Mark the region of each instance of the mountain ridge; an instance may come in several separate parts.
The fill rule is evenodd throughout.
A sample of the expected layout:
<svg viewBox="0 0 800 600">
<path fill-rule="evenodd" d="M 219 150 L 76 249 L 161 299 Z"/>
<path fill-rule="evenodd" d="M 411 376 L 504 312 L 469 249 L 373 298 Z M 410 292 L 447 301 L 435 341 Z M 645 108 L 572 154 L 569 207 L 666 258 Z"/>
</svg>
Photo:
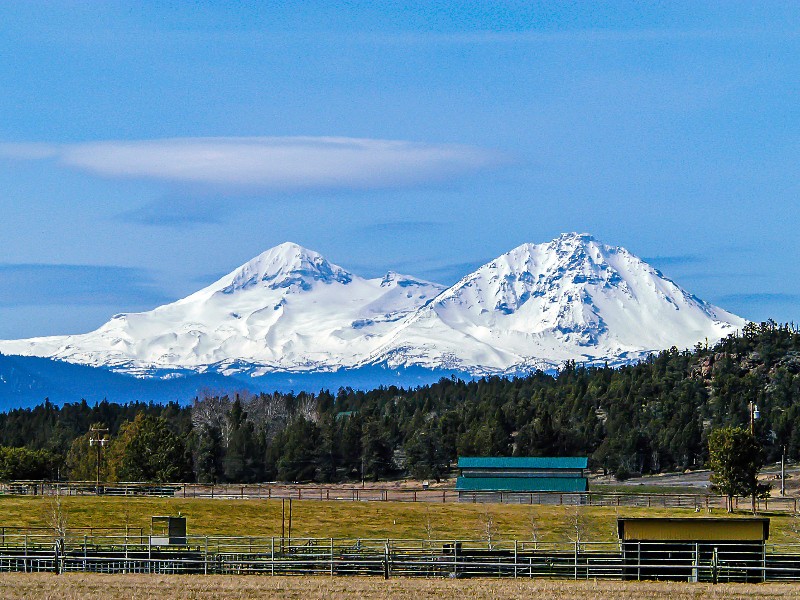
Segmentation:
<svg viewBox="0 0 800 600">
<path fill-rule="evenodd" d="M 262 375 L 278 372 L 327 372 L 378 366 L 394 369 L 418 367 L 469 373 L 473 375 L 522 373 L 537 368 L 554 368 L 567 360 L 621 364 L 672 346 L 689 347 L 705 339 L 715 341 L 744 326 L 745 320 L 696 298 L 624 248 L 608 246 L 588 234 L 566 233 L 545 244 L 525 243 L 475 269 L 450 288 L 390 271 L 382 277 L 365 279 L 333 263 L 320 254 L 288 241 L 269 249 L 208 286 L 184 298 L 146 312 L 118 314 L 95 331 L 79 335 L 0 341 L 0 352 L 25 356 L 40 356 L 147 377 L 183 372 Z"/>
</svg>

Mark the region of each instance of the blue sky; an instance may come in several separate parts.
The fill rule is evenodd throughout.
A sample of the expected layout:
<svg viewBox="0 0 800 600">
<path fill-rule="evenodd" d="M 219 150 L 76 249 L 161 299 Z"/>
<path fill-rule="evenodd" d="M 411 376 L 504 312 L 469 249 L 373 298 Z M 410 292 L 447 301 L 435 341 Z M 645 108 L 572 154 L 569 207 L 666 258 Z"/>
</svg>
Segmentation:
<svg viewBox="0 0 800 600">
<path fill-rule="evenodd" d="M 188 294 L 268 248 L 290 239 L 359 274 L 373 277 L 391 269 L 449 284 L 475 267 L 521 243 L 547 241 L 566 231 L 589 232 L 606 243 L 628 247 L 694 294 L 748 318 L 800 322 L 800 271 L 797 210 L 800 187 L 800 14 L 795 3 L 726 3 L 348 2 L 260 3 L 184 2 L 125 3 L 121 2 L 4 2 L 0 12 L 0 338 L 83 332 L 99 326 L 114 313 L 147 309 Z"/>
</svg>

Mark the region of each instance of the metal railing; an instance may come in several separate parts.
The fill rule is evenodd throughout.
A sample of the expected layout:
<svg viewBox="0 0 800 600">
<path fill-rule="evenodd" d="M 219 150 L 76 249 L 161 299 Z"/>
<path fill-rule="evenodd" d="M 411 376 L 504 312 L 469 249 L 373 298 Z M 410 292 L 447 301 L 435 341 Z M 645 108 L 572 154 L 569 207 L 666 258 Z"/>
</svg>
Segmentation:
<svg viewBox="0 0 800 600">
<path fill-rule="evenodd" d="M 8 533 L 0 546 L 0 571 L 53 572 L 254 574 L 271 575 L 357 575 L 391 577 L 475 577 L 593 579 L 649 579 L 695 581 L 800 581 L 800 544 L 765 545 L 761 543 L 699 542 L 545 542 L 510 540 L 353 539 L 220 536 L 188 536 L 184 545 L 157 545 L 144 535 L 122 536 L 112 533 L 91 535 L 71 532 L 63 538 L 39 533 L 28 534 Z"/>
</svg>

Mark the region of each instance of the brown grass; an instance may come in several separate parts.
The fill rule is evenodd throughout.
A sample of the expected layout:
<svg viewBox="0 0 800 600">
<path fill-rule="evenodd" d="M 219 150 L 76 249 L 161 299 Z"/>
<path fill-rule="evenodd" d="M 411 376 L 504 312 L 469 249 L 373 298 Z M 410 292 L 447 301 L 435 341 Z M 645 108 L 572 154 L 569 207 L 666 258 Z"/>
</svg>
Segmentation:
<svg viewBox="0 0 800 600">
<path fill-rule="evenodd" d="M 407 539 L 428 537 L 428 525 L 433 539 L 481 539 L 484 534 L 487 510 L 493 520 L 498 538 L 531 540 L 531 519 L 535 522 L 540 541 L 567 541 L 574 517 L 574 507 L 527 505 L 322 501 L 293 501 L 293 537 L 378 538 Z M 195 535 L 279 536 L 281 525 L 281 500 L 244 500 L 86 497 L 63 497 L 63 506 L 68 528 L 89 527 L 140 527 L 148 534 L 152 515 L 174 515 L 180 512 L 187 517 L 188 533 Z M 633 508 L 583 507 L 580 512 L 586 529 L 585 541 L 612 541 L 616 539 L 616 516 L 708 516 L 706 512 L 698 513 L 690 510 Z M 24 497 L 0 496 L 0 526 L 47 526 L 52 520 L 52 500 L 47 497 Z M 800 542 L 800 519 L 781 515 L 772 515 L 770 542 Z"/>
<path fill-rule="evenodd" d="M 583 600 L 635 600 L 658 599 L 694 600 L 701 598 L 725 600 L 780 599 L 797 598 L 800 593 L 800 584 L 722 584 L 715 586 L 703 584 L 645 582 L 580 582 L 541 580 L 476 580 L 390 579 L 307 577 L 204 576 L 61 574 L 0 574 L 0 597 L 10 600 L 35 599 L 40 600 L 59 599 L 70 600 L 165 599 L 176 598 L 186 599 L 209 598 L 224 600 L 262 598 L 315 600 L 352 598 L 379 599 L 440 600 L 444 598 L 469 598 L 479 600 L 523 598 L 546 598 L 550 600 L 565 600 L 575 598 Z"/>
</svg>

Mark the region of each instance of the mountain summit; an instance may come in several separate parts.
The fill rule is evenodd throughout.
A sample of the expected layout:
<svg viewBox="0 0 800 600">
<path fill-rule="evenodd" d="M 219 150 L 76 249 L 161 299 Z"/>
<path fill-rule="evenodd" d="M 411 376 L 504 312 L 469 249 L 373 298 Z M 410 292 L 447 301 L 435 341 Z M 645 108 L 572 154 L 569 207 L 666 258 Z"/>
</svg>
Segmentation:
<svg viewBox="0 0 800 600">
<path fill-rule="evenodd" d="M 557 366 L 566 361 L 623 363 L 672 346 L 687 348 L 704 339 L 713 342 L 744 325 L 745 320 L 695 298 L 624 248 L 607 246 L 587 234 L 568 233 L 544 244 L 523 244 L 477 269 L 449 288 L 392 272 L 375 279 L 363 279 L 328 261 L 318 253 L 288 242 L 266 251 L 209 286 L 181 300 L 147 312 L 117 315 L 93 333 L 0 342 L 0 353 L 50 357 L 74 363 L 106 367 L 143 376 L 181 371 L 263 374 L 279 371 L 311 372 L 375 366 L 458 370 L 473 374 L 512 373 Z"/>
<path fill-rule="evenodd" d="M 342 268 L 331 264 L 320 254 L 287 241 L 267 251 L 241 266 L 228 276 L 231 282 L 222 289 L 225 294 L 259 285 L 265 286 L 270 289 L 289 288 L 306 291 L 310 290 L 314 282 L 346 284 L 352 282 L 353 276 Z"/>
<path fill-rule="evenodd" d="M 418 311 L 373 357 L 392 366 L 412 364 L 484 372 L 514 372 L 526 368 L 548 368 L 570 361 L 623 363 L 672 346 L 687 348 L 702 340 L 715 341 L 743 326 L 746 321 L 692 296 L 637 257 L 622 248 L 605 245 L 587 234 L 569 233 L 545 244 L 524 244 L 478 268 Z"/>
</svg>

